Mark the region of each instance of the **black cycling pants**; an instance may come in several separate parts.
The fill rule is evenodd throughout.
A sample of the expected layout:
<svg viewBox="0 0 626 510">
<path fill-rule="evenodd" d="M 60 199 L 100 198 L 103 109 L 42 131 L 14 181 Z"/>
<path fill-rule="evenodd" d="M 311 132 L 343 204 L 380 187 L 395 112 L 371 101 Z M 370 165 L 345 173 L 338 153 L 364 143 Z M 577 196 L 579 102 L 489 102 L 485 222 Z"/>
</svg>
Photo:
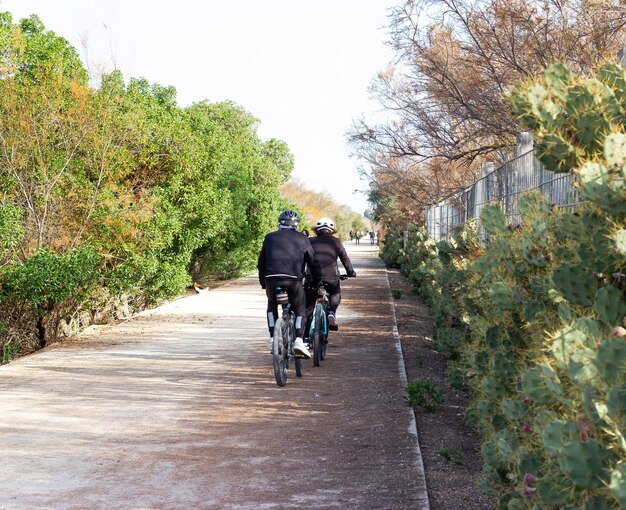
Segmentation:
<svg viewBox="0 0 626 510">
<path fill-rule="evenodd" d="M 329 304 L 328 311 L 335 313 L 341 301 L 340 279 L 335 279 L 323 280 L 323 284 L 328 294 L 329 300 Z M 306 334 L 308 334 L 313 313 L 317 299 L 317 289 L 308 286 L 305 290 L 306 302 L 306 315 L 307 319 L 306 328 Z"/>
<path fill-rule="evenodd" d="M 304 289 L 301 280 L 294 278 L 272 277 L 265 278 L 266 290 L 266 294 L 268 299 L 267 314 L 268 328 L 271 337 L 274 333 L 274 326 L 278 318 L 278 305 L 276 301 L 276 293 L 275 289 L 279 287 L 287 291 L 292 309 L 296 316 L 295 328 L 296 330 L 296 336 L 302 338 L 305 324 L 305 319 L 306 305 Z"/>
</svg>

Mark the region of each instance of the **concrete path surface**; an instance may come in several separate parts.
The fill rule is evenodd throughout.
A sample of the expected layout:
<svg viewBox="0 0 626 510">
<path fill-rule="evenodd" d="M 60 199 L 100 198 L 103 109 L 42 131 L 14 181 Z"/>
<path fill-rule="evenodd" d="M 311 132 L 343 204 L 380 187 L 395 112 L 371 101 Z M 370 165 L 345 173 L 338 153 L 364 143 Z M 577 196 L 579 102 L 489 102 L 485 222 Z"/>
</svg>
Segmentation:
<svg viewBox="0 0 626 510">
<path fill-rule="evenodd" d="M 359 277 L 342 282 L 343 301 L 338 314 L 340 330 L 331 334 L 327 358 L 319 368 L 306 360 L 302 379 L 290 370 L 288 384 L 281 389 L 275 384 L 265 322 L 265 296 L 255 277 L 243 278 L 203 294 L 180 299 L 117 325 L 96 328 L 0 368 L 0 509 L 293 509 L 299 508 L 428 509 L 423 470 L 411 411 L 403 401 L 405 380 L 394 333 L 393 310 L 386 272 L 374 246 L 349 244 L 348 249 Z"/>
</svg>

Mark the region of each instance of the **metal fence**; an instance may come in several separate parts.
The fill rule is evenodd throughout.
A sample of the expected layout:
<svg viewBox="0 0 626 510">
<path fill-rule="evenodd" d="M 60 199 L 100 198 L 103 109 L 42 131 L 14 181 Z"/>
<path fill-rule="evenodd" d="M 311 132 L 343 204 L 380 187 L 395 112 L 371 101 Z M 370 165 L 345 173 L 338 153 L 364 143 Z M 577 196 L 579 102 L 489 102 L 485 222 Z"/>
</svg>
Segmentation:
<svg viewBox="0 0 626 510">
<path fill-rule="evenodd" d="M 520 223 L 520 212 L 518 206 L 519 197 L 524 193 L 531 191 L 538 191 L 559 207 L 572 208 L 583 202 L 583 198 L 577 187 L 573 186 L 575 178 L 571 173 L 559 174 L 545 170 L 543 166 L 534 156 L 534 151 L 531 150 L 507 162 L 498 168 L 493 170 L 493 164 L 487 164 L 482 167 L 482 176 L 469 187 L 439 203 L 425 209 L 425 220 L 428 233 L 435 240 L 448 239 L 455 226 L 461 225 L 474 217 L 479 225 L 480 210 L 486 205 L 496 203 L 501 207 L 511 223 Z"/>
</svg>

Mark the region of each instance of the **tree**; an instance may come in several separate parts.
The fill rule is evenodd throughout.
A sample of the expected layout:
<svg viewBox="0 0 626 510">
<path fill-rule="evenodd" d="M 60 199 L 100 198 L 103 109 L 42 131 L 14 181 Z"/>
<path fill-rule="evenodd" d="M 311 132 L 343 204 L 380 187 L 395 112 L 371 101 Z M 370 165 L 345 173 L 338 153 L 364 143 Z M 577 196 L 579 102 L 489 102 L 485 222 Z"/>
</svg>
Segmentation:
<svg viewBox="0 0 626 510">
<path fill-rule="evenodd" d="M 516 0 L 406 0 L 391 13 L 391 44 L 397 55 L 397 66 L 379 74 L 372 86 L 372 93 L 390 114 L 389 120 L 373 125 L 363 120 L 356 121 L 348 137 L 354 153 L 366 163 L 368 176 L 374 180 L 376 192 L 395 197 L 397 192 L 387 185 L 402 180 L 419 189 L 412 198 L 400 190 L 401 199 L 413 204 L 411 209 L 421 209 L 456 190 L 474 178 L 478 164 L 485 161 L 499 161 L 509 157 L 519 127 L 504 96 L 522 79 L 536 74 L 553 61 L 565 62 L 577 72 L 588 72 L 598 61 L 614 58 L 626 32 L 626 4 L 617 0 L 601 1 L 574 1 L 548 0 L 544 2 Z"/>
<path fill-rule="evenodd" d="M 316 192 L 308 189 L 300 182 L 296 180 L 291 180 L 286 183 L 280 188 L 283 199 L 287 202 L 288 206 L 301 211 L 303 218 L 302 225 L 314 226 L 317 220 L 322 217 L 331 217 L 334 221 L 338 234 L 341 238 L 346 239 L 350 230 L 358 229 L 363 230 L 369 229 L 369 221 L 345 205 L 340 204 L 335 201 L 325 193 Z"/>
<path fill-rule="evenodd" d="M 95 308 L 122 294 L 134 301 L 136 310 L 180 294 L 191 282 L 190 268 L 212 277 L 234 277 L 253 267 L 264 235 L 273 228 L 282 201 L 277 187 L 290 177 L 294 159 L 286 143 L 274 139 L 263 142 L 257 135 L 258 120 L 246 110 L 230 102 L 214 104 L 203 102 L 184 109 L 177 105 L 175 87 L 152 84 L 141 78 L 127 81 L 116 71 L 102 77 L 99 89 L 91 88 L 75 50 L 63 39 L 46 30 L 36 15 L 14 24 L 9 13 L 0 13 L 0 296 L 3 306 L 29 310 L 35 316 L 40 347 L 56 336 L 60 319 L 72 311 Z"/>
</svg>

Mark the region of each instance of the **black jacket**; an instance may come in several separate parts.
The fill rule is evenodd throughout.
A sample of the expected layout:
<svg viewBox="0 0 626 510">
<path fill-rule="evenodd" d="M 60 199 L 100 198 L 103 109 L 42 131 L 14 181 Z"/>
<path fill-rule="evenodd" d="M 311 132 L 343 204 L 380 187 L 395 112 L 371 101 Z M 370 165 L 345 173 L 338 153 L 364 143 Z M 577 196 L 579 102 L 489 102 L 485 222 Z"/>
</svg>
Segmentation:
<svg viewBox="0 0 626 510">
<path fill-rule="evenodd" d="M 260 286 L 265 287 L 265 278 L 274 276 L 302 279 L 305 265 L 310 266 L 314 277 L 315 281 L 321 281 L 320 268 L 309 240 L 304 234 L 292 229 L 280 229 L 266 235 L 258 259 L 258 267 Z"/>
<path fill-rule="evenodd" d="M 340 259 L 349 276 L 355 276 L 356 274 L 349 258 L 341 241 L 337 238 L 330 235 L 323 234 L 309 239 L 315 253 L 315 257 L 319 263 L 323 280 L 329 280 L 338 279 L 340 274 L 337 262 L 338 257 Z"/>
</svg>

